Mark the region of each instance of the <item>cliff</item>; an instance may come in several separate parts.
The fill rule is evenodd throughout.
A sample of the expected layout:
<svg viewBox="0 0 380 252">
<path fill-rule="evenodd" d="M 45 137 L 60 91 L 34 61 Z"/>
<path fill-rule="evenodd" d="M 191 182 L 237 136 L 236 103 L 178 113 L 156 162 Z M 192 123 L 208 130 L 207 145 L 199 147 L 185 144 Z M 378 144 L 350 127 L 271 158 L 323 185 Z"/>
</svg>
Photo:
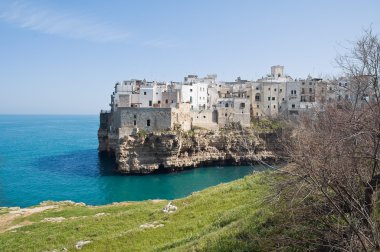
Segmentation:
<svg viewBox="0 0 380 252">
<path fill-rule="evenodd" d="M 115 139 L 111 139 L 99 134 L 99 150 L 115 154 L 117 164 L 117 168 L 121 173 L 136 174 L 145 174 L 155 172 L 168 172 L 186 169 L 187 168 L 212 165 L 223 165 L 227 164 L 236 165 L 245 165 L 257 163 L 262 160 L 273 162 L 277 158 L 268 148 L 267 143 L 273 141 L 273 136 L 269 136 L 267 141 L 260 137 L 251 129 L 245 129 L 227 128 L 222 130 L 198 130 L 186 132 L 178 131 L 169 131 L 158 133 L 142 134 L 142 133 L 121 138 L 116 145 Z"/>
</svg>

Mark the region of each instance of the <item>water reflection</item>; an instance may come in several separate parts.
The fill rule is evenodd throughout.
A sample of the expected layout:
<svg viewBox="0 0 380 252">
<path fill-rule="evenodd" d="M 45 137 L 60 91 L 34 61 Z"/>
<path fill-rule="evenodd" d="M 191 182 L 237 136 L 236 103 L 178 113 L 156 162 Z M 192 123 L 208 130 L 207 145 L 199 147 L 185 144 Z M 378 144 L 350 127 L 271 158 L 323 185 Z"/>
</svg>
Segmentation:
<svg viewBox="0 0 380 252">
<path fill-rule="evenodd" d="M 106 176 L 115 175 L 116 171 L 115 169 L 116 165 L 114 159 L 105 155 L 98 155 L 97 149 L 90 149 L 86 150 L 82 150 L 68 153 L 68 154 L 50 156 L 39 158 L 35 164 L 35 167 L 40 170 L 52 173 L 59 175 L 70 175 L 90 177 Z"/>
</svg>

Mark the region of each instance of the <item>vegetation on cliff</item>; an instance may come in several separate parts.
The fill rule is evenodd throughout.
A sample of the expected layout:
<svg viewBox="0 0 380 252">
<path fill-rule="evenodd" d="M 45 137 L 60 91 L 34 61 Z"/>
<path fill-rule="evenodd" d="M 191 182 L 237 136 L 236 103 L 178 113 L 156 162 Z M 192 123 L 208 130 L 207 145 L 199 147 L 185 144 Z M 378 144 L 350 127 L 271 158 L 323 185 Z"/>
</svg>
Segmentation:
<svg viewBox="0 0 380 252">
<path fill-rule="evenodd" d="M 29 214 L 27 210 L 7 222 L 5 220 L 10 218 L 11 214 L 9 209 L 3 209 L 0 215 L 0 251 L 55 251 L 75 250 L 79 240 L 91 242 L 82 246 L 82 251 L 189 251 L 193 250 L 200 251 L 244 251 L 248 250 L 265 251 L 276 246 L 276 241 L 270 238 L 272 234 L 276 233 L 276 222 L 281 219 L 276 213 L 275 204 L 271 204 L 269 198 L 274 180 L 279 180 L 279 176 L 272 173 L 264 172 L 248 176 L 242 179 L 210 188 L 200 192 L 193 193 L 191 196 L 173 201 L 178 210 L 173 213 L 163 213 L 163 208 L 168 202 L 163 200 L 125 203 L 95 207 L 66 203 L 51 203 L 35 207 L 35 213 Z M 41 207 L 48 208 L 39 211 Z"/>
</svg>

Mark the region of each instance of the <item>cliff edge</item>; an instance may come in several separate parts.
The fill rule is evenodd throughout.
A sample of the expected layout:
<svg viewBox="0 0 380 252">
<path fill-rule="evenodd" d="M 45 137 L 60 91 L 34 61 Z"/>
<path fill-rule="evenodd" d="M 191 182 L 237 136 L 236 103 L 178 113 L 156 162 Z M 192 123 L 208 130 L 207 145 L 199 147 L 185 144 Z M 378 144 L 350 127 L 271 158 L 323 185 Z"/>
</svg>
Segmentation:
<svg viewBox="0 0 380 252">
<path fill-rule="evenodd" d="M 260 161 L 275 162 L 277 158 L 268 145 L 271 144 L 276 136 L 272 136 L 267 134 L 264 138 L 256 133 L 253 129 L 243 128 L 226 127 L 220 130 L 207 130 L 199 129 L 185 132 L 181 131 L 165 131 L 157 133 L 150 133 L 140 132 L 134 135 L 128 136 L 118 139 L 110 139 L 103 135 L 99 131 L 99 151 L 114 154 L 119 172 L 130 174 L 146 174 L 154 172 L 172 172 L 194 167 L 214 165 L 249 165 L 259 163 Z"/>
</svg>

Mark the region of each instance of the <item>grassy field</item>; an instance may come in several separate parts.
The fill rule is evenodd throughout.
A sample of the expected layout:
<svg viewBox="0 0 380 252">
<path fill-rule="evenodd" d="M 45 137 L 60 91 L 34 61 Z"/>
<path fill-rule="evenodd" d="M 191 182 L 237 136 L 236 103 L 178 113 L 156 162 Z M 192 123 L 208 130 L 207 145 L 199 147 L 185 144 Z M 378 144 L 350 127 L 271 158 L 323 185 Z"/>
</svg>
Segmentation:
<svg viewBox="0 0 380 252">
<path fill-rule="evenodd" d="M 0 213 L 0 220 L 4 219 L 0 228 L 0 251 L 76 251 L 75 245 L 81 240 L 92 242 L 81 247 L 81 251 L 204 251 L 265 251 L 271 246 L 264 238 L 264 231 L 272 215 L 271 208 L 265 199 L 271 191 L 271 183 L 273 173 L 263 172 L 247 176 L 239 180 L 209 188 L 182 199 L 174 200 L 173 204 L 178 207 L 177 211 L 169 214 L 161 211 L 169 201 L 149 201 L 124 203 L 94 207 L 52 203 L 48 204 L 51 208 L 38 212 L 36 207 L 36 213 L 12 214 L 3 209 Z M 142 224 L 152 224 L 159 227 L 153 228 L 141 228 Z M 59 218 L 62 222 L 47 222 L 48 218 Z"/>
</svg>

